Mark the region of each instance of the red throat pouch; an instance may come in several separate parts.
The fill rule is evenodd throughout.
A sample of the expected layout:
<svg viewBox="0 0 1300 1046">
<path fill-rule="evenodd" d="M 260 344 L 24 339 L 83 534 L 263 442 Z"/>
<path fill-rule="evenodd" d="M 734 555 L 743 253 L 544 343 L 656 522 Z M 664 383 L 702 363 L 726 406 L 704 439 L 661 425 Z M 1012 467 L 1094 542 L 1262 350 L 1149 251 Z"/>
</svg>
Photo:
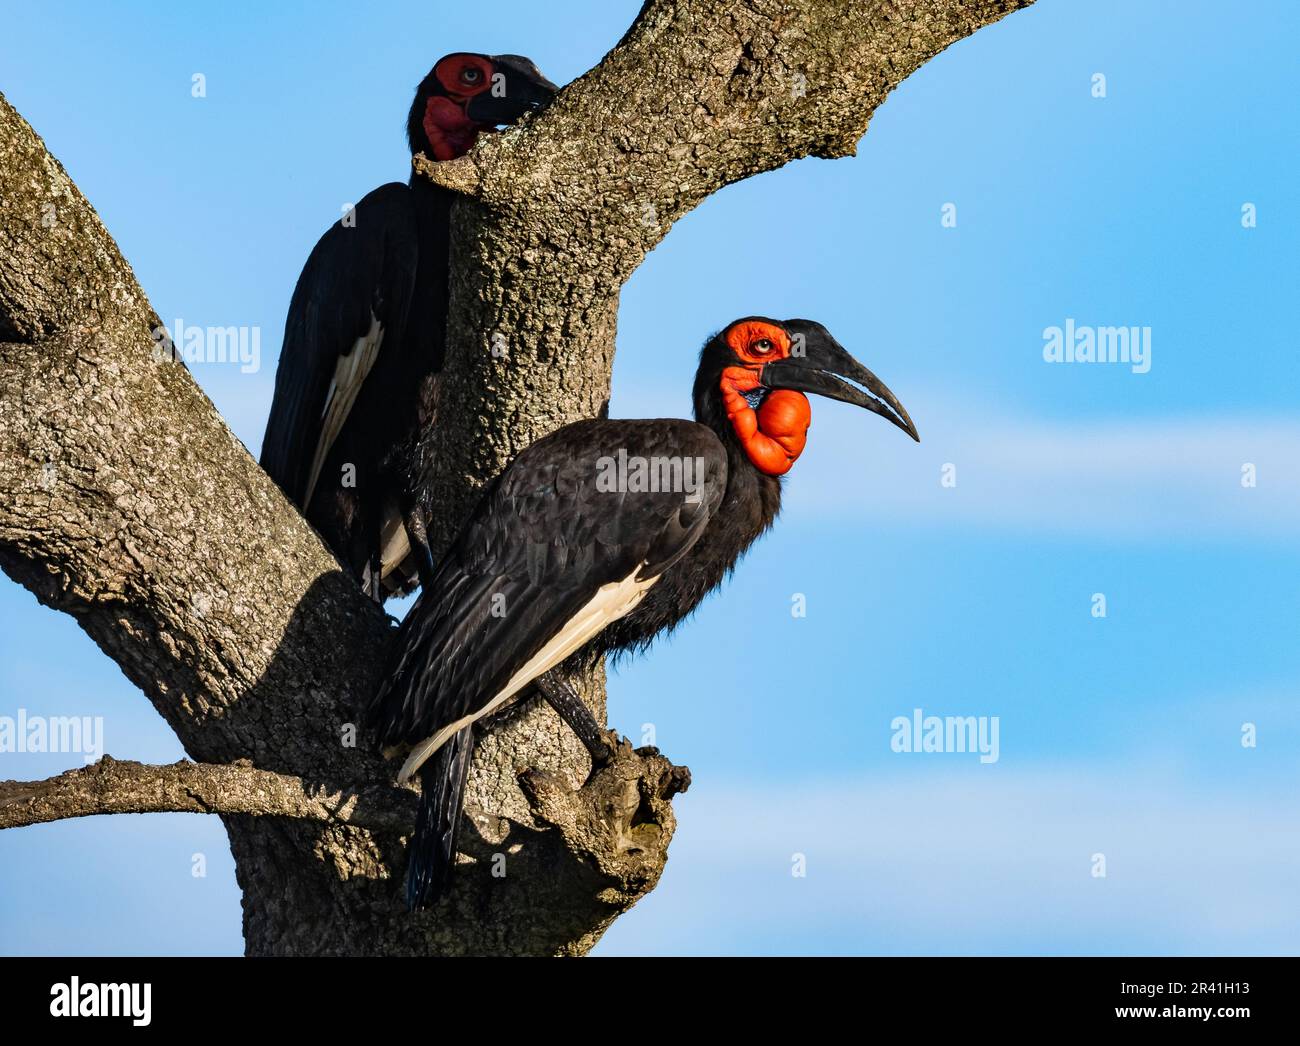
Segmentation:
<svg viewBox="0 0 1300 1046">
<path fill-rule="evenodd" d="M 773 390 L 767 394 L 757 411 L 751 408 L 743 393 L 758 387 L 759 381 L 757 373 L 747 368 L 729 367 L 723 373 L 721 385 L 728 417 L 738 438 L 754 466 L 768 475 L 779 476 L 788 472 L 805 447 L 811 420 L 811 409 L 807 398 L 800 392 L 784 389 Z"/>
<path fill-rule="evenodd" d="M 474 146 L 480 127 L 472 122 L 455 102 L 448 98 L 435 95 L 428 99 L 423 121 L 423 128 L 433 148 L 435 160 L 442 162 L 464 155 Z"/>
</svg>

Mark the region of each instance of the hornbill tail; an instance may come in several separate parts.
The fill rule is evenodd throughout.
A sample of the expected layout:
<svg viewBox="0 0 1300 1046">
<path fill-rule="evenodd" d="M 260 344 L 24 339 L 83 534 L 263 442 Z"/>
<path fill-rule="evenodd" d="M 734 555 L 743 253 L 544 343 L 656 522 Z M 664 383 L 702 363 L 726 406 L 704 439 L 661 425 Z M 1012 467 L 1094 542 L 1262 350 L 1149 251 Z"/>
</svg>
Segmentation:
<svg viewBox="0 0 1300 1046">
<path fill-rule="evenodd" d="M 472 725 L 458 731 L 420 767 L 421 795 L 416 825 L 410 845 L 407 880 L 407 899 L 409 910 L 416 911 L 433 907 L 441 897 L 450 878 L 457 851 L 457 840 L 464 792 L 474 746 L 474 729 Z"/>
</svg>

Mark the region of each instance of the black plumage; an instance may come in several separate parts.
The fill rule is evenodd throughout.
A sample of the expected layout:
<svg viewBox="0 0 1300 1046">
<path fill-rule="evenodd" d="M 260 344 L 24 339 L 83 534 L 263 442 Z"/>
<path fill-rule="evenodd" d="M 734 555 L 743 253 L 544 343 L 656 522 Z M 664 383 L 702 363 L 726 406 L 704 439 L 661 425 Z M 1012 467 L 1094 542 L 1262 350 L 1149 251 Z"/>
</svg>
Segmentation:
<svg viewBox="0 0 1300 1046">
<path fill-rule="evenodd" d="M 423 806 L 412 847 L 407 897 L 414 908 L 433 902 L 455 856 L 455 818 L 448 827 L 432 810 L 458 810 L 465 776 L 447 773 L 445 751 L 463 752 L 474 720 L 503 707 L 535 679 L 558 679 L 602 654 L 637 649 L 683 620 L 725 577 L 748 547 L 770 526 L 780 509 L 781 476 L 803 449 L 809 414 L 801 389 L 852 402 L 883 415 L 915 438 L 915 429 L 895 397 L 817 323 L 750 318 L 736 321 L 705 345 L 693 392 L 696 420 L 586 420 L 562 428 L 525 449 L 489 487 L 400 629 L 388 675 L 367 714 L 384 744 L 415 744 L 401 776 L 422 770 Z M 615 463 L 651 463 L 637 483 L 630 468 L 618 473 Z"/>
<path fill-rule="evenodd" d="M 680 420 L 650 421 L 591 420 L 569 425 L 525 449 L 501 476 L 438 567 L 433 582 L 404 622 L 399 655 L 386 690 L 393 703 L 383 712 L 386 742 L 420 739 L 487 704 L 546 642 L 605 586 L 635 575 L 655 577 L 671 567 L 695 542 L 725 493 L 727 477 L 726 451 L 708 428 Z M 597 489 L 598 458 L 616 458 L 620 451 L 639 456 L 688 455 L 706 462 L 704 488 L 697 503 L 687 502 L 681 492 L 637 493 Z"/>
<path fill-rule="evenodd" d="M 262 466 L 303 511 L 338 557 L 377 599 L 409 586 L 419 571 L 429 576 L 431 563 L 424 534 L 428 508 L 420 502 L 427 466 L 424 448 L 436 415 L 436 381 L 443 364 L 448 299 L 449 221 L 452 194 L 414 173 L 408 184 L 389 183 L 371 192 L 320 239 L 301 273 L 289 307 L 271 411 L 262 448 Z M 442 161 L 468 151 L 478 135 L 533 110 L 552 96 L 556 88 L 525 57 L 459 54 L 443 57 L 418 87 L 406 128 L 411 149 Z"/>
<path fill-rule="evenodd" d="M 414 835 L 421 840 L 421 849 L 412 848 L 412 857 L 408 871 L 409 892 L 412 897 L 436 898 L 444 891 L 453 867 L 463 796 L 474 749 L 475 726 L 471 725 L 457 732 L 419 768 L 422 789 Z M 425 855 L 417 860 L 417 853 Z"/>
</svg>

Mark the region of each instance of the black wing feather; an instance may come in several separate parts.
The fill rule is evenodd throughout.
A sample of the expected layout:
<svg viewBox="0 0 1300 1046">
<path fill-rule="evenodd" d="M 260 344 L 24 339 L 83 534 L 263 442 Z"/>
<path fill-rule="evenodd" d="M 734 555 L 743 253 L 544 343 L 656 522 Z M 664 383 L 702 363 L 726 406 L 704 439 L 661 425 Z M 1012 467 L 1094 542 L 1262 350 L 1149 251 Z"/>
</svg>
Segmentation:
<svg viewBox="0 0 1300 1046">
<path fill-rule="evenodd" d="M 471 725 L 464 728 L 455 735 L 421 767 L 421 800 L 408 856 L 407 891 L 408 906 L 413 912 L 436 904 L 449 881 L 455 862 L 464 791 L 472 760 L 475 727 Z"/>
<path fill-rule="evenodd" d="M 389 183 L 371 192 L 356 205 L 354 226 L 335 223 L 314 247 L 295 287 L 287 315 L 273 401 L 261 453 L 261 465 L 291 498 L 301 505 L 320 433 L 328 389 L 339 361 L 370 328 L 374 316 L 384 326 L 383 354 L 402 342 L 419 260 L 418 222 L 410 188 L 400 183 Z"/>
<path fill-rule="evenodd" d="M 644 564 L 641 577 L 657 576 L 693 547 L 721 501 L 726 487 L 726 453 L 716 435 L 704 426 L 676 419 L 645 421 L 584 421 L 566 427 L 525 449 L 489 489 L 402 625 L 388 675 L 368 713 L 386 744 L 421 741 L 448 724 L 480 711 L 505 685 L 606 584 L 622 581 Z M 622 450 L 632 457 L 689 457 L 705 464 L 698 500 L 681 491 L 600 490 L 598 461 Z"/>
</svg>

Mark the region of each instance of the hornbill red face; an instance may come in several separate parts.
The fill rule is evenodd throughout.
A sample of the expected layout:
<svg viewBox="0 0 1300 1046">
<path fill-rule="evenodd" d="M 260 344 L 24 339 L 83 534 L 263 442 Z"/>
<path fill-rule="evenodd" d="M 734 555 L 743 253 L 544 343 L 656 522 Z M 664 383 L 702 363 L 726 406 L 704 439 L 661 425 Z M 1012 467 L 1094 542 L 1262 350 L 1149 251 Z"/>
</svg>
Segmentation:
<svg viewBox="0 0 1300 1046">
<path fill-rule="evenodd" d="M 787 473 L 803 450 L 811 420 L 811 409 L 805 391 L 854 404 L 881 415 L 919 441 L 918 433 L 907 412 L 890 390 L 868 369 L 847 352 L 821 323 L 802 319 L 779 321 L 763 317 L 748 317 L 733 322 L 704 347 L 695 386 L 696 419 L 717 428 L 729 428 L 755 467 L 767 475 L 779 476 Z M 730 425 L 720 427 L 719 409 Z"/>
<path fill-rule="evenodd" d="M 480 135 L 500 125 L 513 123 L 525 114 L 543 107 L 558 91 L 557 86 L 544 77 L 530 59 L 516 55 L 491 56 L 472 53 L 453 53 L 440 59 L 419 86 L 408 120 L 408 136 L 412 153 L 424 152 L 440 162 L 466 154 Z"/>
</svg>

